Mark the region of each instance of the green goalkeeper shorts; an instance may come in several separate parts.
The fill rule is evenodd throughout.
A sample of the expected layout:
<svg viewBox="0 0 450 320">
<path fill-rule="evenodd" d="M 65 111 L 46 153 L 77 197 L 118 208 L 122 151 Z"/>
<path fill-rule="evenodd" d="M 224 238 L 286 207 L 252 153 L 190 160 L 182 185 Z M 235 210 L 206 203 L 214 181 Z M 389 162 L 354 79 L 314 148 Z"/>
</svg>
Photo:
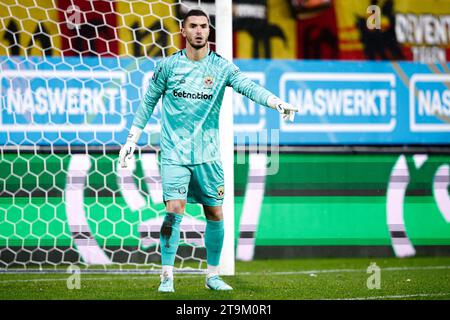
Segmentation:
<svg viewBox="0 0 450 320">
<path fill-rule="evenodd" d="M 189 203 L 197 203 L 209 206 L 218 206 L 222 205 L 224 196 L 224 177 L 222 165 L 220 161 L 213 161 L 194 165 L 162 164 L 161 166 L 163 194 L 163 198 L 164 202 L 171 200 L 185 200 Z"/>
</svg>

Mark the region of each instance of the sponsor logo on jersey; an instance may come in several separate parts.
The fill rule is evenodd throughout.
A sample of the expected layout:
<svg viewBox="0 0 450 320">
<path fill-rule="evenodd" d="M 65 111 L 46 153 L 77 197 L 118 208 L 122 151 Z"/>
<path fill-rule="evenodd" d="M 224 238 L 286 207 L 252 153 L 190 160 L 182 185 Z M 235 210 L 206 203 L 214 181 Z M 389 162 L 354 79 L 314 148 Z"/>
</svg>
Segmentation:
<svg viewBox="0 0 450 320">
<path fill-rule="evenodd" d="M 184 91 L 180 91 L 174 90 L 172 94 L 176 97 L 190 99 L 209 100 L 211 100 L 213 96 L 212 94 L 208 94 L 201 92 L 193 93 Z"/>
</svg>

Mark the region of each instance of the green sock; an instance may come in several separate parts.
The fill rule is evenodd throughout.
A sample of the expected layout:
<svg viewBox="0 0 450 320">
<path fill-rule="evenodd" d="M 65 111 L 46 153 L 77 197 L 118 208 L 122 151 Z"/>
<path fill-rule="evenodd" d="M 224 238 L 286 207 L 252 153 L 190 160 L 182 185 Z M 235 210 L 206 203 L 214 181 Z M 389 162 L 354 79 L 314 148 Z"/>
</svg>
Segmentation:
<svg viewBox="0 0 450 320">
<path fill-rule="evenodd" d="M 207 264 L 213 266 L 218 266 L 220 261 L 220 257 L 224 239 L 224 224 L 223 220 L 216 221 L 210 220 L 206 220 L 205 240 L 205 244 L 207 256 Z"/>
<path fill-rule="evenodd" d="M 180 226 L 182 219 L 182 214 L 179 214 L 167 212 L 165 217 L 161 228 L 160 237 L 161 254 L 162 262 L 162 266 L 167 265 L 174 266 L 175 258 L 179 243 L 180 237 Z"/>
</svg>

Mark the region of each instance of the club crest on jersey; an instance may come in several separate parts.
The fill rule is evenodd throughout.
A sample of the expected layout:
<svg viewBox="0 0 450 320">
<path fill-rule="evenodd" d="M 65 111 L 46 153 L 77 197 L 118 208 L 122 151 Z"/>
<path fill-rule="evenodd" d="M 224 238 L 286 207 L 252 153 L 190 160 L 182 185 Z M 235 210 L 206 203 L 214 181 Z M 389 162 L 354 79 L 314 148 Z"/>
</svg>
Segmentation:
<svg viewBox="0 0 450 320">
<path fill-rule="evenodd" d="M 214 81 L 213 77 L 209 76 L 206 76 L 204 79 L 204 88 L 207 89 L 211 89 L 213 87 Z"/>
</svg>

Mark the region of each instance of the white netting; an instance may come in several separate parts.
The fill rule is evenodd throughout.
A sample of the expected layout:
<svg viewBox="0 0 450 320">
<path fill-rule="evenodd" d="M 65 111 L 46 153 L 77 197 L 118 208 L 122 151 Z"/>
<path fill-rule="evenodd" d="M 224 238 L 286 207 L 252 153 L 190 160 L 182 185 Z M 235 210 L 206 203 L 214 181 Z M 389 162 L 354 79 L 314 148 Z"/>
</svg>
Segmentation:
<svg viewBox="0 0 450 320">
<path fill-rule="evenodd" d="M 122 268 L 157 268 L 160 262 L 159 232 L 164 213 L 158 158 L 160 105 L 155 111 L 139 143 L 141 147 L 129 170 L 118 170 L 117 159 L 119 148 L 124 143 L 134 115 L 141 101 L 155 63 L 159 58 L 172 54 L 184 45 L 179 29 L 182 15 L 189 7 L 203 5 L 199 2 L 161 1 L 1 0 L 0 5 L 0 89 L 1 93 L 0 138 L 0 269 L 46 267 L 56 270 L 62 265 L 69 264 L 112 266 Z M 188 205 L 182 225 L 182 244 L 178 253 L 175 267 L 201 269 L 205 267 L 203 243 L 204 217 L 200 205 Z M 205 9 L 211 10 L 211 0 Z"/>
</svg>

